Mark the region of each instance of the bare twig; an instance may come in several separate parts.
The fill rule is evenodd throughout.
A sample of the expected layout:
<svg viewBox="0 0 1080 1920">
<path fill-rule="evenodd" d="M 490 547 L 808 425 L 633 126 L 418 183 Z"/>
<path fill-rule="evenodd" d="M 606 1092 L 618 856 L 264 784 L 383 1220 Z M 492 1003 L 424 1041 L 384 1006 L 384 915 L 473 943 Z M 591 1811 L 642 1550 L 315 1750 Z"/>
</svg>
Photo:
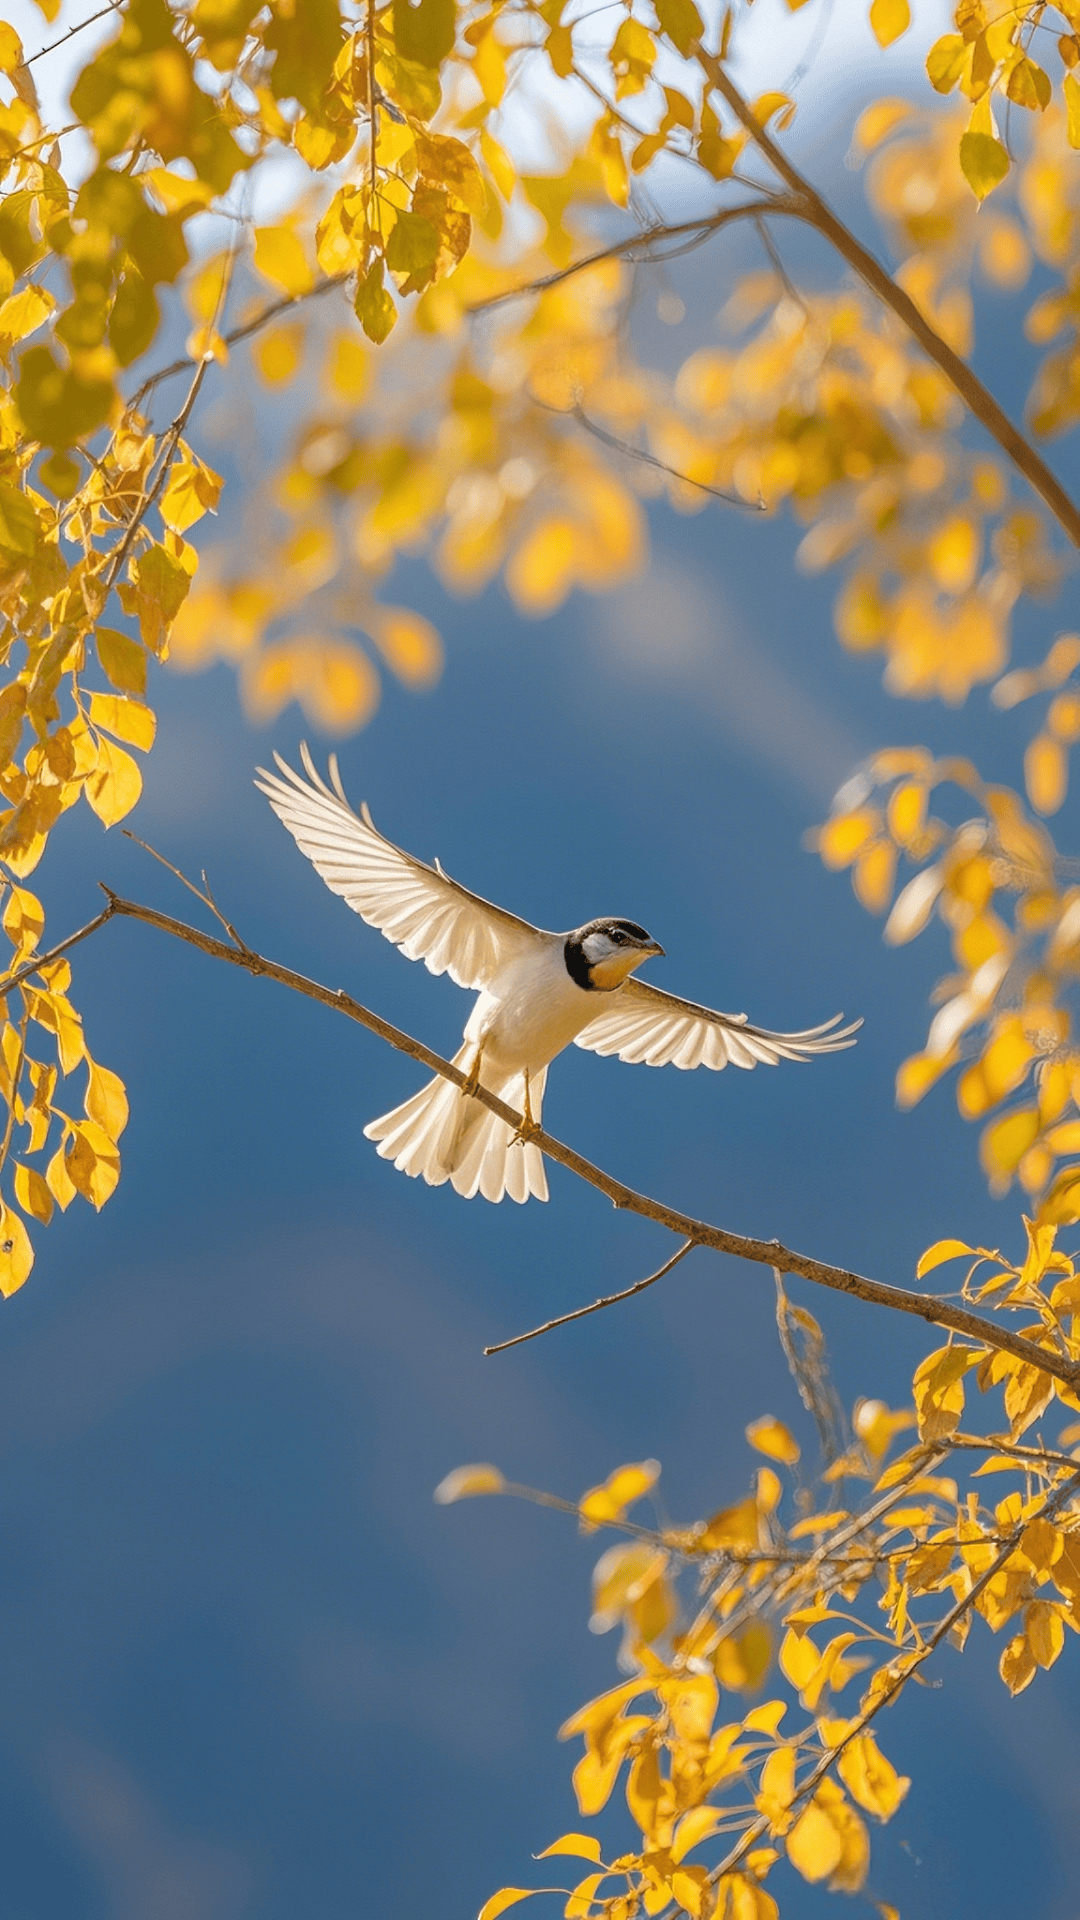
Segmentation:
<svg viewBox="0 0 1080 1920">
<path fill-rule="evenodd" d="M 250 951 L 232 924 L 219 910 L 211 894 L 205 871 L 202 875 L 203 890 L 196 886 L 176 865 L 129 829 L 121 829 L 124 836 L 140 847 L 161 864 L 180 881 L 183 886 L 205 905 L 230 937 L 240 951 Z"/>
<path fill-rule="evenodd" d="M 695 479 L 643 449 L 636 447 L 609 433 L 586 415 L 579 402 L 570 410 L 572 416 L 585 431 L 611 449 L 631 460 L 643 464 L 660 473 L 722 502 L 743 510 L 757 513 L 766 511 L 765 502 L 760 498 L 755 502 Z"/>
<path fill-rule="evenodd" d="M 587 1305 L 557 1317 L 522 1334 L 507 1340 L 484 1348 L 484 1355 L 490 1356 L 533 1339 L 556 1328 L 584 1317 L 642 1292 L 667 1275 L 698 1244 L 689 1237 L 678 1250 L 655 1272 L 618 1293 L 598 1299 Z"/>
<path fill-rule="evenodd" d="M 344 284 L 350 275 L 343 273 L 322 280 L 304 294 L 287 295 L 269 304 L 245 323 L 239 325 L 223 336 L 226 346 L 231 347 L 250 337 L 284 313 Z M 194 363 L 189 355 L 173 362 L 150 375 L 138 389 L 128 404 L 129 409 L 138 409 L 145 398 L 157 385 L 170 378 L 188 371 Z"/>
<path fill-rule="evenodd" d="M 879 1282 L 786 1248 L 777 1240 L 765 1241 L 705 1223 L 636 1191 L 595 1166 L 583 1156 L 537 1126 L 529 1137 L 549 1157 L 605 1195 L 617 1208 L 651 1220 L 684 1239 L 749 1262 L 799 1274 L 810 1282 L 867 1302 L 904 1312 L 1003 1351 L 1076 1389 L 1080 1389 L 1080 1365 L 950 1301 Z M 341 990 L 336 991 L 248 949 L 238 949 L 171 916 L 123 898 L 103 884 L 110 909 L 55 949 L 62 952 L 93 932 L 109 918 L 124 917 L 142 922 L 256 976 L 268 978 L 340 1013 L 374 1033 L 386 1043 L 462 1089 L 468 1079 L 457 1067 Z M 517 1132 L 524 1126 L 524 1117 L 480 1084 L 473 1096 Z M 41 961 L 31 963 L 25 971 L 35 971 Z"/>
<path fill-rule="evenodd" d="M 712 215 L 672 225 L 660 222 L 642 229 L 551 273 L 477 301 L 466 310 L 472 315 L 491 310 L 512 300 L 542 293 L 604 261 L 632 256 L 637 249 L 692 236 L 692 245 L 703 243 L 715 232 L 737 220 L 780 211 L 795 212 L 794 203 L 788 205 L 788 196 L 774 195 L 762 190 L 754 201 L 720 209 Z M 666 253 L 662 256 L 646 255 L 645 263 L 673 257 Z"/>
<path fill-rule="evenodd" d="M 98 11 L 78 22 L 54 41 L 41 48 L 23 62 L 23 66 L 28 67 L 51 53 L 92 24 L 119 10 L 124 0 L 109 0 L 109 4 Z"/>
</svg>

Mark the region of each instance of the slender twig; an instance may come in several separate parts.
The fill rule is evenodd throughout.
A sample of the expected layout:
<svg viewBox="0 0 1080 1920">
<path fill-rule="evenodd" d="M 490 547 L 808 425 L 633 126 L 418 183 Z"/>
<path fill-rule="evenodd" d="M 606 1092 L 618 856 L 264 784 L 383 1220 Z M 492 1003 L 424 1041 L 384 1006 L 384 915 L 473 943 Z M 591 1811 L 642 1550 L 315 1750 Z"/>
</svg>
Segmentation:
<svg viewBox="0 0 1080 1920">
<path fill-rule="evenodd" d="M 109 0 L 109 4 L 72 26 L 69 30 L 25 60 L 23 66 L 28 67 L 57 49 L 90 25 L 116 11 L 123 5 L 123 0 Z"/>
<path fill-rule="evenodd" d="M 558 270 L 477 301 L 465 310 L 472 315 L 491 310 L 512 300 L 543 293 L 598 264 L 632 255 L 639 247 L 695 235 L 694 245 L 707 239 L 715 232 L 741 218 L 754 218 L 761 214 L 795 210 L 794 204 L 788 205 L 787 196 L 774 195 L 762 190 L 756 201 L 720 209 L 711 215 L 675 224 L 657 223 L 637 231 Z M 658 256 L 646 256 L 647 263 Z"/>
<path fill-rule="evenodd" d="M 33 958 L 10 974 L 0 977 L 0 998 L 20 986 L 23 980 L 35 974 L 97 931 L 114 916 L 115 909 L 110 902 L 102 911 L 83 927 L 67 937 L 44 954 Z"/>
<path fill-rule="evenodd" d="M 129 829 L 121 829 L 124 836 L 140 847 L 161 864 L 180 881 L 183 886 L 205 905 L 230 937 L 240 951 L 250 951 L 232 924 L 219 910 L 210 891 L 205 871 L 202 875 L 204 885 L 202 889 L 195 885 L 176 865 Z"/>
<path fill-rule="evenodd" d="M 485 1356 L 490 1356 L 531 1340 L 556 1328 L 584 1317 L 642 1292 L 670 1273 L 697 1244 L 694 1239 L 689 1238 L 658 1270 L 616 1294 L 600 1298 L 587 1305 L 557 1317 L 522 1334 L 483 1349 Z"/>
<path fill-rule="evenodd" d="M 237 326 L 223 336 L 225 345 L 230 348 L 253 335 L 282 314 L 345 283 L 350 275 L 342 273 L 325 278 L 303 294 L 285 296 L 269 304 L 246 322 Z M 137 410 L 149 392 L 166 380 L 188 371 L 194 363 L 189 355 L 171 363 L 148 376 L 128 403 L 129 410 Z"/>
<path fill-rule="evenodd" d="M 1080 510 L 1044 461 L 965 362 L 927 320 L 910 296 L 902 289 L 871 252 L 863 246 L 767 132 L 731 80 L 721 60 L 697 43 L 691 50 L 709 80 L 793 196 L 785 205 L 774 205 L 769 211 L 794 213 L 826 237 L 861 279 L 897 316 L 943 373 L 974 415 L 1043 500 L 1075 545 L 1080 546 Z"/>
<path fill-rule="evenodd" d="M 875 1304 L 901 1311 L 961 1334 L 981 1345 L 996 1348 L 1067 1383 L 1074 1391 L 1080 1388 L 1080 1366 L 1012 1331 L 948 1301 L 882 1283 L 784 1247 L 778 1240 L 764 1241 L 703 1222 L 636 1191 L 599 1168 L 538 1126 L 528 1136 L 547 1156 L 604 1194 L 618 1208 L 658 1223 L 680 1237 L 743 1260 L 800 1275 L 812 1283 Z M 60 952 L 86 938 L 109 918 L 118 916 L 140 921 L 257 977 L 265 977 L 337 1011 L 372 1032 L 388 1044 L 462 1089 L 468 1078 L 457 1067 L 341 990 L 334 990 L 249 949 L 240 950 L 165 913 L 123 898 L 102 883 L 111 909 L 61 945 Z M 526 1123 L 523 1116 L 481 1085 L 472 1090 L 474 1097 L 518 1133 Z"/>
<path fill-rule="evenodd" d="M 638 448 L 603 429 L 585 413 L 579 402 L 571 410 L 572 416 L 583 429 L 607 447 L 633 461 L 643 464 L 660 473 L 722 502 L 740 509 L 756 513 L 767 511 L 765 503 L 760 497 L 754 502 L 695 479 L 660 459 L 645 449 Z M 544 404 L 534 400 L 534 404 Z M 563 410 L 551 408 L 555 412 Z"/>
</svg>

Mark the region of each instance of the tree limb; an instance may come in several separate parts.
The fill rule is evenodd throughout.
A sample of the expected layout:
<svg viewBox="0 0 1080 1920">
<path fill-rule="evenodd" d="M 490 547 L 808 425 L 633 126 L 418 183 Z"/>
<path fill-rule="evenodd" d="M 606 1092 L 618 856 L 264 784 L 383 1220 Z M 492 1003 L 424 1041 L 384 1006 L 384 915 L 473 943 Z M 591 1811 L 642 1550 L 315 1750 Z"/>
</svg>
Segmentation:
<svg viewBox="0 0 1080 1920">
<path fill-rule="evenodd" d="M 907 1313 L 1010 1355 L 1080 1390 L 1080 1365 L 954 1303 L 876 1281 L 784 1247 L 778 1240 L 764 1241 L 703 1222 L 631 1189 L 535 1125 L 528 1136 L 548 1157 L 605 1195 L 616 1207 L 657 1223 L 685 1240 L 749 1262 L 800 1275 L 808 1281 L 867 1302 Z M 97 930 L 106 920 L 122 917 L 139 921 L 255 976 L 268 978 L 346 1016 L 428 1069 L 464 1089 L 467 1077 L 454 1065 L 344 992 L 327 987 L 247 948 L 239 949 L 170 915 L 123 898 L 104 885 L 109 909 L 51 951 L 64 952 Z M 481 1085 L 471 1090 L 474 1098 L 518 1132 L 525 1118 Z M 44 962 L 30 962 L 5 984 L 8 990 Z"/>
</svg>

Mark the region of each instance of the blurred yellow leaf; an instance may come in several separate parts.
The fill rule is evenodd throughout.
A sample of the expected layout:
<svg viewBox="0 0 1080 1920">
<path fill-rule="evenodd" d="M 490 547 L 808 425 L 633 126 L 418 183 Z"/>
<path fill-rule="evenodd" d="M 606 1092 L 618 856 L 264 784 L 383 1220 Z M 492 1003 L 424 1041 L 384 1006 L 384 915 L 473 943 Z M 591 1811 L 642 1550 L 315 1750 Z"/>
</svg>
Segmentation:
<svg viewBox="0 0 1080 1920">
<path fill-rule="evenodd" d="M 492 1494 L 504 1491 L 506 1483 L 500 1471 L 486 1462 L 455 1469 L 445 1476 L 435 1490 L 433 1497 L 437 1504 L 451 1504 L 463 1498 L 484 1494 Z"/>
<path fill-rule="evenodd" d="M 876 913 L 883 912 L 889 904 L 895 879 L 896 850 L 891 840 L 883 838 L 872 841 L 861 849 L 856 859 L 853 885 L 856 896 L 867 910 Z"/>
<path fill-rule="evenodd" d="M 579 1504 L 582 1530 L 587 1532 L 606 1522 L 621 1518 L 627 1507 L 652 1489 L 659 1477 L 661 1469 L 659 1461 L 648 1460 L 619 1468 L 612 1473 L 604 1484 L 585 1492 Z"/>
<path fill-rule="evenodd" d="M 385 660 L 398 677 L 408 686 L 422 688 L 432 685 L 440 676 L 444 657 L 441 639 L 434 625 L 422 616 L 403 608 L 378 607 L 368 618 L 365 624 Z"/>
<path fill-rule="evenodd" d="M 759 1688 L 768 1671 L 772 1655 L 772 1634 L 766 1622 L 755 1618 L 733 1634 L 726 1634 L 717 1646 L 712 1657 L 713 1667 L 721 1686 L 733 1691 L 753 1693 Z"/>
<path fill-rule="evenodd" d="M 818 834 L 818 849 L 824 865 L 836 871 L 851 864 L 880 827 L 880 816 L 875 809 L 861 808 L 849 813 L 836 815 L 824 824 Z"/>
<path fill-rule="evenodd" d="M 994 1185 L 1007 1184 L 1013 1175 L 1020 1160 L 1037 1137 L 1039 1129 L 1038 1109 L 1030 1107 L 1008 1114 L 985 1129 L 980 1144 L 981 1155 L 984 1167 Z"/>
<path fill-rule="evenodd" d="M 254 362 L 260 377 L 267 386 L 274 387 L 285 385 L 296 373 L 301 363 L 304 339 L 304 328 L 299 322 L 286 325 L 278 325 L 255 340 L 252 351 Z"/>
<path fill-rule="evenodd" d="M 1032 804 L 1043 816 L 1058 812 L 1066 797 L 1068 782 L 1068 759 L 1060 741 L 1045 734 L 1039 734 L 1028 744 L 1024 759 L 1025 785 Z"/>
<path fill-rule="evenodd" d="M 328 378 L 335 392 L 348 402 L 355 403 L 362 399 L 368 387 L 370 376 L 370 363 L 369 354 L 352 333 L 339 332 L 335 335 L 327 363 Z"/>
<path fill-rule="evenodd" d="M 794 1437 L 780 1420 L 772 1416 L 763 1416 L 746 1427 L 746 1438 L 751 1445 L 767 1456 L 788 1465 L 794 1465 L 800 1458 L 800 1448 Z"/>
<path fill-rule="evenodd" d="M 287 294 L 297 297 L 309 291 L 314 283 L 314 272 L 308 262 L 303 245 L 296 231 L 290 226 L 281 225 L 256 228 L 254 232 L 254 260 L 257 270 L 268 280 Z"/>
</svg>

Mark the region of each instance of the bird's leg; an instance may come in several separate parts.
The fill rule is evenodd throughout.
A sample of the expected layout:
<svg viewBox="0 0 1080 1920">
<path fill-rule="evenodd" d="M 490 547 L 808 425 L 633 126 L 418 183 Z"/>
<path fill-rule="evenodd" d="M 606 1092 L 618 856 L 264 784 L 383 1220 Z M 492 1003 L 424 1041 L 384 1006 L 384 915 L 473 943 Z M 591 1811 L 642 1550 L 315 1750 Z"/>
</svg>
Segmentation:
<svg viewBox="0 0 1080 1920">
<path fill-rule="evenodd" d="M 483 1042 L 481 1041 L 478 1045 L 464 1085 L 461 1089 L 462 1097 L 471 1098 L 475 1096 L 480 1085 L 480 1073 L 483 1054 Z"/>
<path fill-rule="evenodd" d="M 521 1125 L 513 1136 L 510 1145 L 520 1142 L 523 1146 L 533 1139 L 540 1129 L 532 1114 L 530 1098 L 530 1077 L 528 1068 L 524 1068 L 524 1099 Z"/>
</svg>

